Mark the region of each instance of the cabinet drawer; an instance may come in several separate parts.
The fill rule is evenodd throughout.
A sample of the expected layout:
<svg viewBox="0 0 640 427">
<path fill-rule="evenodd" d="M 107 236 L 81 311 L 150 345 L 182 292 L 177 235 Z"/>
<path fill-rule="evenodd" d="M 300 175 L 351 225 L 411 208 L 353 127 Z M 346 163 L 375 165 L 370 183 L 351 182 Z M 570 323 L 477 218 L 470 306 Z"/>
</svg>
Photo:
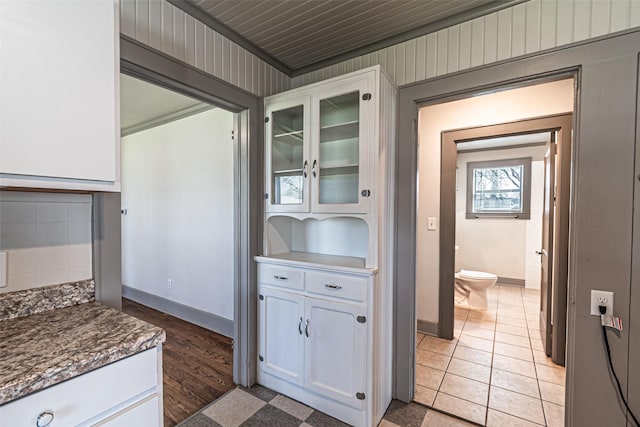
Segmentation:
<svg viewBox="0 0 640 427">
<path fill-rule="evenodd" d="M 146 392 L 155 393 L 158 380 L 156 347 L 61 383 L 24 397 L 0 407 L 0 420 L 3 426 L 21 427 L 35 426 L 38 415 L 46 410 L 54 414 L 53 426 L 73 426 L 78 425 L 125 402 Z"/>
<path fill-rule="evenodd" d="M 259 275 L 258 279 L 260 283 L 283 287 L 293 289 L 304 290 L 304 272 L 299 270 L 269 265 L 259 265 Z"/>
<path fill-rule="evenodd" d="M 307 291 L 312 293 L 364 302 L 366 299 L 368 282 L 366 279 L 340 275 L 336 274 L 318 273 L 307 273 Z"/>
</svg>

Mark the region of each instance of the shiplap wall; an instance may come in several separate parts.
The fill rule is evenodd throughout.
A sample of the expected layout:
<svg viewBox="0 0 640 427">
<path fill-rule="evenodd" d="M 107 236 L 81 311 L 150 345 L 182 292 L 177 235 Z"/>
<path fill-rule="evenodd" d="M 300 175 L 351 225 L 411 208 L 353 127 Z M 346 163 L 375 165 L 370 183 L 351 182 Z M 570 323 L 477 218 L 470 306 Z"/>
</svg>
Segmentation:
<svg viewBox="0 0 640 427">
<path fill-rule="evenodd" d="M 164 0 L 120 0 L 121 33 L 176 58 L 245 90 L 260 96 L 265 96 L 289 89 L 291 80 L 288 76 L 181 10 Z"/>
<path fill-rule="evenodd" d="M 398 85 L 406 84 L 536 52 L 640 26 L 640 0 L 532 0 L 445 29 L 398 44 L 293 78 L 291 87 L 297 87 L 343 74 L 373 65 L 379 64 Z"/>
</svg>

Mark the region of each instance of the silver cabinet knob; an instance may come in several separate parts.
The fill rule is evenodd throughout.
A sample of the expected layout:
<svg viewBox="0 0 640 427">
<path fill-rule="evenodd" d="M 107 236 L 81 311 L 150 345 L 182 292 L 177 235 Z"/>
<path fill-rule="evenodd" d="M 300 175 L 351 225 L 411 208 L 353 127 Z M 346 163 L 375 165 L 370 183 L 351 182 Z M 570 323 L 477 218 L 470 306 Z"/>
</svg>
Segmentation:
<svg viewBox="0 0 640 427">
<path fill-rule="evenodd" d="M 45 411 L 40 414 L 37 418 L 36 423 L 36 427 L 46 427 L 50 425 L 54 419 L 54 415 L 53 412 L 47 411 Z"/>
</svg>

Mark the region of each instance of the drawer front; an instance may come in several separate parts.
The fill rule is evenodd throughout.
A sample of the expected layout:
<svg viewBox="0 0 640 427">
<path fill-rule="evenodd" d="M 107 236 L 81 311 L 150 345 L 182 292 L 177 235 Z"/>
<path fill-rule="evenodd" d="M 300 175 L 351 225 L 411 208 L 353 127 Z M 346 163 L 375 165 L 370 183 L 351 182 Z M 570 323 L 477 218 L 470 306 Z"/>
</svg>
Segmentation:
<svg viewBox="0 0 640 427">
<path fill-rule="evenodd" d="M 259 267 L 259 278 L 258 276 L 259 283 L 267 284 L 291 289 L 304 290 L 304 272 L 300 270 L 271 265 L 261 264 Z"/>
<path fill-rule="evenodd" d="M 93 425 L 96 427 L 124 427 L 141 426 L 158 427 L 162 425 L 160 421 L 160 408 L 158 396 L 156 395 L 124 411 L 119 413 L 108 419 Z"/>
<path fill-rule="evenodd" d="M 24 397 L 0 407 L 0 418 L 2 426 L 23 427 L 31 427 L 36 425 L 36 420 L 41 413 L 47 411 L 52 412 L 54 416 L 53 426 L 75 426 L 110 410 L 120 404 L 145 392 L 154 393 L 158 382 L 156 347 L 61 383 Z"/>
<path fill-rule="evenodd" d="M 360 278 L 335 274 L 309 272 L 307 275 L 307 291 L 312 293 L 363 302 L 366 301 L 368 281 L 364 278 Z"/>
</svg>

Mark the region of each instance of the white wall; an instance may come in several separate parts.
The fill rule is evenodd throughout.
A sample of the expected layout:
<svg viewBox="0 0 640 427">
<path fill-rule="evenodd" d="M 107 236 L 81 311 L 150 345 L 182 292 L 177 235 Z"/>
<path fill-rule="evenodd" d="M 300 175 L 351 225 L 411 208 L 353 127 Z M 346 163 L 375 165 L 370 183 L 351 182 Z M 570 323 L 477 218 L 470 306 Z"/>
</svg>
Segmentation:
<svg viewBox="0 0 640 427">
<path fill-rule="evenodd" d="M 292 78 L 291 87 L 298 87 L 378 64 L 383 68 L 397 85 L 402 85 L 546 50 L 633 28 L 640 27 L 640 0 L 531 0 L 453 26 L 363 55 L 308 73 Z"/>
<path fill-rule="evenodd" d="M 93 278 L 92 263 L 92 199 L 90 195 L 80 194 L 45 193 L 0 191 L 0 251 L 7 252 L 7 286 L 0 289 L 0 293 L 4 293 Z"/>
<path fill-rule="evenodd" d="M 436 323 L 438 318 L 439 231 L 427 231 L 427 217 L 439 217 L 440 161 L 440 135 L 442 131 L 470 127 L 495 124 L 572 111 L 574 102 L 573 80 L 563 80 L 544 84 L 500 92 L 421 108 L 419 114 L 418 193 L 417 232 L 417 264 L 416 279 L 417 319 Z"/>
<path fill-rule="evenodd" d="M 238 87 L 259 96 L 266 96 L 289 89 L 291 78 L 219 33 L 206 26 L 201 22 L 174 6 L 166 0 L 120 0 L 120 33 L 125 35 Z"/>
<path fill-rule="evenodd" d="M 544 181 L 544 162 L 545 146 L 538 147 L 516 148 L 467 153 L 459 152 L 457 159 L 456 228 L 456 244 L 460 247 L 456 254 L 456 268 L 490 272 L 502 278 L 524 280 L 526 287 L 540 288 L 540 261 L 534 250 L 540 250 L 542 234 L 542 220 Z M 491 218 L 466 219 L 467 185 L 467 162 L 473 162 L 515 158 L 531 157 L 531 219 Z M 537 275 L 533 272 L 537 260 Z"/>
<path fill-rule="evenodd" d="M 122 264 L 124 285 L 229 319 L 233 319 L 234 266 L 233 261 L 234 237 L 234 191 L 233 174 L 234 168 L 232 132 L 233 126 L 233 114 L 220 109 L 214 109 L 122 138 L 122 207 L 128 211 L 122 218 Z M 172 279 L 172 289 L 168 288 L 168 279 Z"/>
</svg>

